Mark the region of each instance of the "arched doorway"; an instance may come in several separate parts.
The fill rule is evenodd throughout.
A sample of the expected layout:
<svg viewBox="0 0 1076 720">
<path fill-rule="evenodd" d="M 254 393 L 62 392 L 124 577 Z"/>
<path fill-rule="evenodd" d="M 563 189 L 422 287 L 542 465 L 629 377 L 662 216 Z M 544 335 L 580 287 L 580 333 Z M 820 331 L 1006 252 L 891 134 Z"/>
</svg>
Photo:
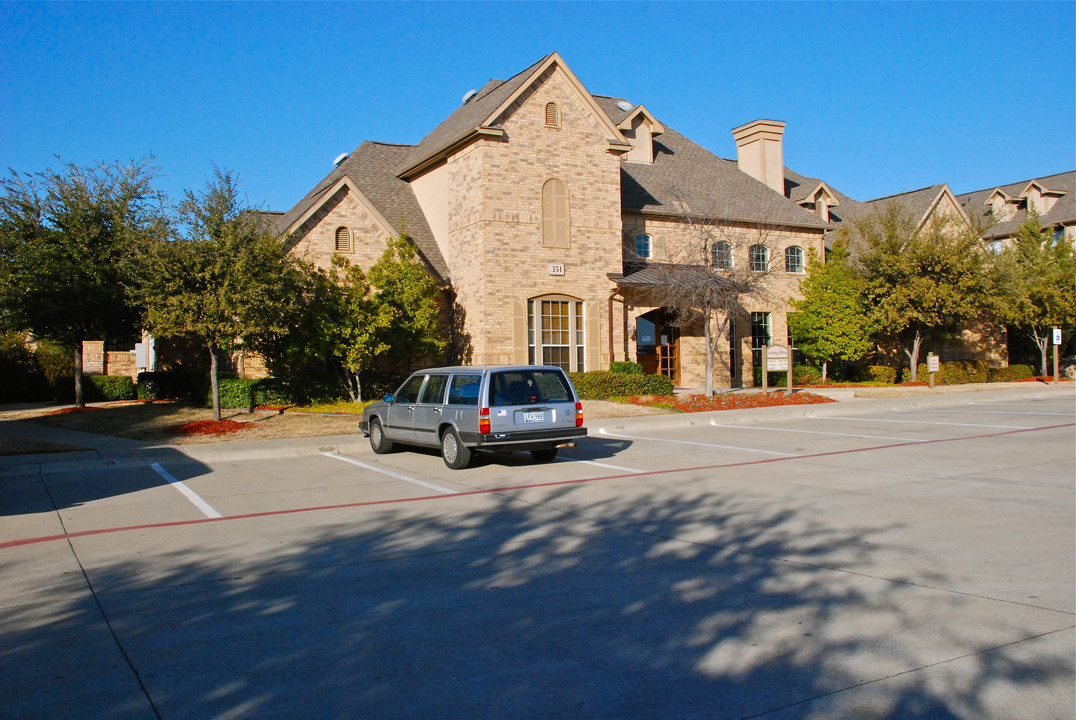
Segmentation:
<svg viewBox="0 0 1076 720">
<path fill-rule="evenodd" d="M 678 385 L 680 381 L 680 328 L 671 322 L 671 314 L 662 307 L 639 316 L 636 320 L 636 344 L 637 360 L 647 374 L 664 374 Z"/>
</svg>

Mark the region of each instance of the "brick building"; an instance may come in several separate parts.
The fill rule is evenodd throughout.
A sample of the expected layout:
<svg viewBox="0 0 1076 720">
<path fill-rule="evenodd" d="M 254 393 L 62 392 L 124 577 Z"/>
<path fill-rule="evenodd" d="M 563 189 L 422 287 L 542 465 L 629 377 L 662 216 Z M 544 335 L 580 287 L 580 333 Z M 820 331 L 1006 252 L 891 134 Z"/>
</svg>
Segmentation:
<svg viewBox="0 0 1076 720">
<path fill-rule="evenodd" d="M 738 159 L 724 160 L 675 131 L 643 106 L 625 99 L 591 94 L 555 52 L 506 81 L 493 80 L 465 97 L 461 105 L 415 146 L 364 141 L 289 211 L 269 214 L 295 254 L 325 266 L 336 252 L 367 269 L 381 256 L 387 238 L 403 228 L 453 308 L 470 364 L 544 362 L 573 370 L 605 369 L 611 361 L 637 360 L 650 372 L 666 372 L 679 386 L 696 387 L 704 383 L 705 353 L 700 324 L 680 326 L 641 289 L 657 270 L 675 266 L 699 239 L 687 217 L 709 229 L 707 254 L 718 267 L 759 268 L 768 291 L 760 298 L 747 298 L 732 314 L 715 365 L 715 386 L 749 385 L 760 345 L 786 344 L 788 299 L 797 296 L 810 251 L 823 253 L 828 230 L 892 201 L 905 205 L 925 222 L 939 212 L 968 221 L 968 203 L 979 195 L 957 198 L 945 184 L 860 204 L 821 180 L 800 175 L 783 166 L 783 122 L 756 120 L 733 130 Z M 1071 180 L 1019 187 L 1001 199 L 1032 198 L 1060 211 L 1072 205 Z M 994 347 L 991 360 L 1004 363 L 1004 351 Z"/>
</svg>

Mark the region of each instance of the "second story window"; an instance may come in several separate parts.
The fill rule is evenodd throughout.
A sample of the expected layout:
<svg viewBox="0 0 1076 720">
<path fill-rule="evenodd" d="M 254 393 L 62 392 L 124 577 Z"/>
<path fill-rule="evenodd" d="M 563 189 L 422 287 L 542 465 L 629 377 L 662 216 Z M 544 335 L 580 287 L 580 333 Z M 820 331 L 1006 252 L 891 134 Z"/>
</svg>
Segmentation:
<svg viewBox="0 0 1076 720">
<path fill-rule="evenodd" d="M 749 250 L 750 266 L 750 270 L 756 272 L 767 272 L 769 269 L 769 253 L 768 249 L 765 245 L 757 244 L 751 246 Z"/>
<path fill-rule="evenodd" d="M 793 246 L 786 249 L 785 253 L 786 271 L 789 273 L 804 273 L 804 259 L 803 250 L 799 247 Z"/>
<path fill-rule="evenodd" d="M 652 237 L 648 234 L 642 233 L 635 236 L 635 252 L 638 257 L 648 259 L 652 257 Z"/>
<path fill-rule="evenodd" d="M 569 227 L 569 201 L 567 187 L 560 179 L 552 178 L 545 182 L 542 189 L 543 247 L 567 248 L 570 246 Z"/>
<path fill-rule="evenodd" d="M 340 227 L 336 229 L 335 240 L 335 252 L 348 253 L 352 252 L 352 237 L 349 228 L 345 227 Z"/>
<path fill-rule="evenodd" d="M 729 242 L 720 241 L 713 244 L 712 249 L 712 264 L 715 269 L 728 270 L 733 269 L 733 263 L 732 248 Z"/>
</svg>

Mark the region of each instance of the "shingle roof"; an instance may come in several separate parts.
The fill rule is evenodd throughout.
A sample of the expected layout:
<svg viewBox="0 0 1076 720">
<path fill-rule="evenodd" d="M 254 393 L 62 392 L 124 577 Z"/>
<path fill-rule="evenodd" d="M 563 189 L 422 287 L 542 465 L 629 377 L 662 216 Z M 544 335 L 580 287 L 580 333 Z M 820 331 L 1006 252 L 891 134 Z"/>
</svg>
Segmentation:
<svg viewBox="0 0 1076 720">
<path fill-rule="evenodd" d="M 675 216 L 680 215 L 679 202 L 683 201 L 696 214 L 711 219 L 826 229 L 828 224 L 765 185 L 739 170 L 736 162 L 723 159 L 688 139 L 665 124 L 665 132 L 654 140 L 654 164 L 624 162 L 621 166 L 621 183 L 622 205 L 624 210 Z M 594 95 L 594 99 L 615 124 L 629 113 L 616 106 L 621 98 Z"/>
<path fill-rule="evenodd" d="M 879 212 L 889 205 L 895 203 L 899 205 L 920 222 L 930 210 L 933 204 L 946 187 L 943 183 L 919 189 L 862 202 L 851 202 L 847 208 L 842 207 L 843 213 L 840 213 L 842 221 L 856 220 L 868 215 Z"/>
<path fill-rule="evenodd" d="M 536 68 L 551 56 L 547 55 L 531 66 L 506 81 L 491 80 L 473 97 L 461 105 L 417 144 L 403 161 L 397 171 L 403 171 L 406 167 L 415 165 L 435 155 L 482 124 L 487 118 L 529 78 Z"/>
<path fill-rule="evenodd" d="M 988 188 L 958 195 L 957 199 L 972 217 L 981 217 L 986 211 L 985 201 L 996 190 L 1000 190 L 1011 197 L 1017 197 L 1033 181 L 1049 189 L 1067 193 L 1057 200 L 1051 210 L 1040 217 L 1044 227 L 1076 223 L 1076 171 L 1061 173 Z M 1001 222 L 991 228 L 986 237 L 1001 237 L 1014 235 L 1019 227 L 1027 220 L 1026 210 L 1019 210 L 1011 220 Z"/>
<path fill-rule="evenodd" d="M 432 271 L 443 281 L 449 278 L 448 267 L 434 239 L 433 234 L 409 183 L 396 177 L 396 170 L 414 149 L 414 146 L 382 143 L 368 141 L 363 143 L 335 168 L 298 203 L 278 220 L 277 229 L 283 233 L 326 195 L 345 175 L 361 191 L 390 225 L 403 221 L 405 230 Z"/>
</svg>

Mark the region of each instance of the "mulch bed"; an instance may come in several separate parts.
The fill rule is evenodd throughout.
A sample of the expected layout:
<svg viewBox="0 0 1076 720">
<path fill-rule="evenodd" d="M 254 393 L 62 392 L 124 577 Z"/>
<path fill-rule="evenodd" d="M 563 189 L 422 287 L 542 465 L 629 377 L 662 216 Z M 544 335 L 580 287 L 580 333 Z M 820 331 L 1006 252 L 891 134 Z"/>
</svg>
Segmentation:
<svg viewBox="0 0 1076 720">
<path fill-rule="evenodd" d="M 247 428 L 247 423 L 230 420 L 215 421 L 211 420 L 203 420 L 172 427 L 167 430 L 168 434 L 185 436 L 196 435 L 225 435 L 234 433 Z"/>
<path fill-rule="evenodd" d="M 708 397 L 704 395 L 678 396 L 632 397 L 629 401 L 634 404 L 665 408 L 680 412 L 699 412 L 740 409 L 747 409 L 793 405 L 804 405 L 836 402 L 835 400 L 809 392 L 773 392 L 769 393 L 746 394 L 734 393 L 720 394 Z"/>
</svg>

